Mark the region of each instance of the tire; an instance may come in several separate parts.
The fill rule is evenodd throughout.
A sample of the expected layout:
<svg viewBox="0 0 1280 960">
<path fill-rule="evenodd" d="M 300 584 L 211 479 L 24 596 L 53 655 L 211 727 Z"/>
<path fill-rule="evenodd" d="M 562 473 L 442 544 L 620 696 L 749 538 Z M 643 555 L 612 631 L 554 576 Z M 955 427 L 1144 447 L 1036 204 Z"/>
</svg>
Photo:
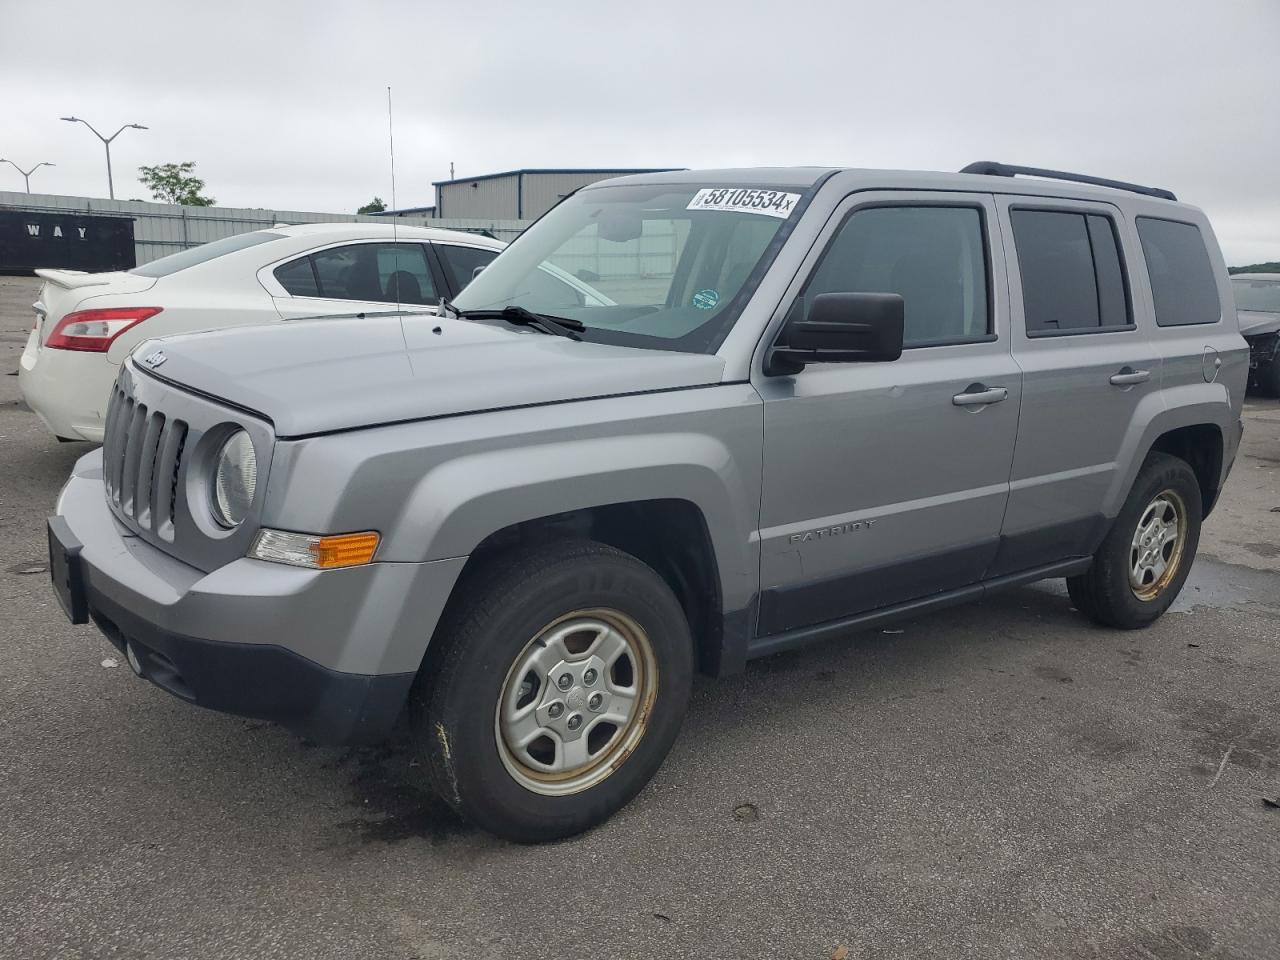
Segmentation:
<svg viewBox="0 0 1280 960">
<path fill-rule="evenodd" d="M 1183 459 L 1153 451 L 1143 465 L 1120 512 L 1085 573 L 1066 580 L 1070 598 L 1079 611 L 1102 625 L 1124 629 L 1138 629 L 1150 625 L 1170 607 L 1184 584 L 1196 555 L 1202 520 L 1201 492 L 1195 473 Z M 1153 527 L 1149 550 L 1156 551 L 1165 562 L 1162 568 L 1157 560 L 1149 565 L 1142 562 L 1144 546 L 1136 541 L 1139 525 L 1158 515 L 1177 520 L 1177 536 L 1165 549 Z"/>
<path fill-rule="evenodd" d="M 504 558 L 469 577 L 451 606 L 411 694 L 410 717 L 415 744 L 424 752 L 433 787 L 460 815 L 487 831 L 518 842 L 548 841 L 574 835 L 602 822 L 633 799 L 657 771 L 675 740 L 688 705 L 693 673 L 693 647 L 685 614 L 669 586 L 655 571 L 631 555 L 591 540 L 554 542 Z M 519 745 L 531 726 L 542 732 L 528 746 Z M 562 677 L 572 677 L 572 687 L 559 687 Z"/>
</svg>

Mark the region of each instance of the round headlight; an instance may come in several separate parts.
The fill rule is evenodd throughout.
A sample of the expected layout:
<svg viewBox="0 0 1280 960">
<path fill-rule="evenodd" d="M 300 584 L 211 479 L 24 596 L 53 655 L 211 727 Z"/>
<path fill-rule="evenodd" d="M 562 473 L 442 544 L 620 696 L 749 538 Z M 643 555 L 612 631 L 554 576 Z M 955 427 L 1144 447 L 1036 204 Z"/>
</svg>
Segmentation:
<svg viewBox="0 0 1280 960">
<path fill-rule="evenodd" d="M 219 523 L 229 528 L 239 525 L 247 515 L 255 494 L 257 478 L 257 467 L 256 456 L 250 438 L 244 430 L 238 430 L 225 441 L 217 456 L 215 470 L 213 503 L 215 516 Z"/>
</svg>

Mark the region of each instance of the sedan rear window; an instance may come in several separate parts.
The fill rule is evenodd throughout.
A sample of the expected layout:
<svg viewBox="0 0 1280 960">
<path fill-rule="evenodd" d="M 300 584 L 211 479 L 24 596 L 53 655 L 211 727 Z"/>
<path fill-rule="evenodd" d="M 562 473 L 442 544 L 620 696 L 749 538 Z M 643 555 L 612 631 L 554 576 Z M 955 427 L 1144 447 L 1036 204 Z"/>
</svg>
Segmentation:
<svg viewBox="0 0 1280 960">
<path fill-rule="evenodd" d="M 136 275 L 154 278 L 164 277 L 231 253 L 284 237 L 284 234 L 266 231 L 254 231 L 220 239 L 158 259 L 129 271 Z"/>
<path fill-rule="evenodd" d="M 1232 283 L 1236 305 L 1239 310 L 1280 313 L 1280 274 L 1276 280 L 1233 279 Z"/>
</svg>

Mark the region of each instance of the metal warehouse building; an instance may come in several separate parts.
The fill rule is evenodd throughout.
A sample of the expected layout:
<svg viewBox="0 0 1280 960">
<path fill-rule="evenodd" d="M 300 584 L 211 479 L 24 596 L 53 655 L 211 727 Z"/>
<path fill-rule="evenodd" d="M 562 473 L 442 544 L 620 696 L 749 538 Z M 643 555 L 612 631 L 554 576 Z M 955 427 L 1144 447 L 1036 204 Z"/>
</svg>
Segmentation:
<svg viewBox="0 0 1280 960">
<path fill-rule="evenodd" d="M 535 219 L 557 204 L 562 198 L 582 187 L 601 180 L 638 173 L 664 172 L 672 168 L 650 169 L 522 169 L 473 177 L 434 182 L 436 194 L 435 216 L 453 218 L 490 218 L 506 220 L 528 220 Z"/>
</svg>

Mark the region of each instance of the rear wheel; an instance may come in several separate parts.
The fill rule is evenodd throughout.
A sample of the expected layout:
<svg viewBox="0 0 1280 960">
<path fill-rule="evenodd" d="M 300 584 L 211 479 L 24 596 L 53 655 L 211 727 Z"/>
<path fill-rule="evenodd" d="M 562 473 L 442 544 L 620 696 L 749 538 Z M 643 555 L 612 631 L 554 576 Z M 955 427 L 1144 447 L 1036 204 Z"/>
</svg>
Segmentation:
<svg viewBox="0 0 1280 960">
<path fill-rule="evenodd" d="M 577 541 L 548 544 L 476 572 L 465 586 L 417 683 L 411 704 L 416 742 L 426 753 L 435 789 L 464 816 L 493 833 L 519 841 L 541 841 L 572 835 L 599 823 L 632 799 L 656 772 L 676 736 L 688 702 L 693 670 L 692 646 L 684 613 L 665 580 L 638 559 L 600 543 Z"/>
<path fill-rule="evenodd" d="M 1093 564 L 1086 573 L 1066 579 L 1070 597 L 1078 610 L 1101 624 L 1126 629 L 1146 627 L 1165 612 L 1178 595 L 1188 575 L 1198 546 L 1201 522 L 1201 495 L 1197 478 L 1186 461 L 1161 453 L 1152 453 L 1145 462 L 1115 523 L 1095 555 Z"/>
</svg>

